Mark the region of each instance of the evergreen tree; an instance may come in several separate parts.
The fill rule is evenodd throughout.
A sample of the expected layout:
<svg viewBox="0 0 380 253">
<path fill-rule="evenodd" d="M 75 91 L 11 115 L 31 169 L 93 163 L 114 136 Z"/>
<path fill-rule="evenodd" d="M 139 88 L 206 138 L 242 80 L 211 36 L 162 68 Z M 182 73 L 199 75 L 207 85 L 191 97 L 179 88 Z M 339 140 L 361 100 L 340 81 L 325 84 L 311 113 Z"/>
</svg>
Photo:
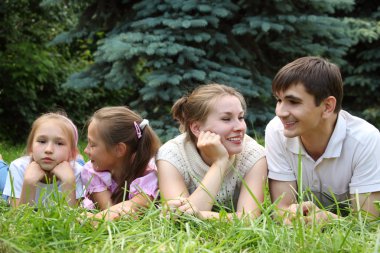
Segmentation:
<svg viewBox="0 0 380 253">
<path fill-rule="evenodd" d="M 361 0 L 356 3 L 355 8 L 350 18 L 346 18 L 346 22 L 349 24 L 352 38 L 356 39 L 354 45 L 350 48 L 349 53 L 346 58 L 347 62 L 343 69 L 344 73 L 345 91 L 344 106 L 355 114 L 364 118 L 374 124 L 379 128 L 380 126 L 380 20 L 380 4 L 375 1 L 367 1 Z"/>
<path fill-rule="evenodd" d="M 354 0 L 309 1 L 271 0 L 267 1 L 247 0 L 234 1 L 224 0 L 207 1 L 203 0 L 142 0 L 138 1 L 118 0 L 107 1 L 97 0 L 90 4 L 81 17 L 76 28 L 56 38 L 55 43 L 73 41 L 77 38 L 96 38 L 96 33 L 105 32 L 105 37 L 98 41 L 93 64 L 88 68 L 71 76 L 65 84 L 76 87 L 91 87 L 101 85 L 114 89 L 127 88 L 134 91 L 134 95 L 127 99 L 128 105 L 155 120 L 155 127 L 160 129 L 159 134 L 165 140 L 173 135 L 173 123 L 169 114 L 170 107 L 176 99 L 199 84 L 214 82 L 218 82 L 233 86 L 244 94 L 248 103 L 247 123 L 250 129 L 261 130 L 274 114 L 274 103 L 271 92 L 271 80 L 280 67 L 298 57 L 309 55 L 318 55 L 329 58 L 339 65 L 348 66 L 345 56 L 356 40 L 350 30 L 351 26 L 344 18 L 335 16 L 336 12 L 347 13 L 354 9 Z"/>
</svg>

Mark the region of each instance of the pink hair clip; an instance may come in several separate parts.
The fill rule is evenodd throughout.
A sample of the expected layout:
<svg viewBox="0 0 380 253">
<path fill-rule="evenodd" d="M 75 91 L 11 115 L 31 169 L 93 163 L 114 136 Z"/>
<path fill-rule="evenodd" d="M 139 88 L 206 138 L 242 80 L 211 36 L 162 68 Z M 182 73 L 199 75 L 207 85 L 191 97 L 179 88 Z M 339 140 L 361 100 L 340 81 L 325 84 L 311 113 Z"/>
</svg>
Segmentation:
<svg viewBox="0 0 380 253">
<path fill-rule="evenodd" d="M 135 130 L 136 130 L 137 137 L 139 140 L 142 136 L 142 134 L 140 126 L 134 121 Z"/>
</svg>

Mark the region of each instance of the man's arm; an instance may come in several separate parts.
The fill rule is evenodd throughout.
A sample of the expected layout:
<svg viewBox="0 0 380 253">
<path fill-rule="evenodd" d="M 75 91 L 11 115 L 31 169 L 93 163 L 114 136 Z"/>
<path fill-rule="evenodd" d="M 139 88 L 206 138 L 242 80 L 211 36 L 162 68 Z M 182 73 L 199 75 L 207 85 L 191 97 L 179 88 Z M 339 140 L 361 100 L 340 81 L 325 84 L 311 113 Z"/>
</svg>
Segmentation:
<svg viewBox="0 0 380 253">
<path fill-rule="evenodd" d="M 380 201 L 380 192 L 374 192 L 372 193 L 367 193 L 355 195 L 351 195 L 351 202 L 353 207 L 355 211 L 361 210 L 366 212 L 375 217 L 379 217 L 380 214 L 378 209 L 376 207 L 374 201 Z"/>
<path fill-rule="evenodd" d="M 270 180 L 269 185 L 272 202 L 274 202 L 280 198 L 277 208 L 276 215 L 283 218 L 283 222 L 288 225 L 292 224 L 292 220 L 296 217 L 296 212 L 302 207 L 302 214 L 303 218 L 306 223 L 311 223 L 324 221 L 329 220 L 333 218 L 337 218 L 338 216 L 328 211 L 320 209 L 313 203 L 309 201 L 305 202 L 302 202 L 302 204 L 297 204 L 297 198 L 295 192 L 297 185 L 296 181 L 284 181 Z"/>
<path fill-rule="evenodd" d="M 281 198 L 279 201 L 277 206 L 279 210 L 283 210 L 287 209 L 293 204 L 297 203 L 297 201 L 295 191 L 297 189 L 297 185 L 296 181 L 281 181 L 270 179 L 269 180 L 269 188 L 272 202 L 274 203 L 276 201 L 280 198 Z"/>
</svg>

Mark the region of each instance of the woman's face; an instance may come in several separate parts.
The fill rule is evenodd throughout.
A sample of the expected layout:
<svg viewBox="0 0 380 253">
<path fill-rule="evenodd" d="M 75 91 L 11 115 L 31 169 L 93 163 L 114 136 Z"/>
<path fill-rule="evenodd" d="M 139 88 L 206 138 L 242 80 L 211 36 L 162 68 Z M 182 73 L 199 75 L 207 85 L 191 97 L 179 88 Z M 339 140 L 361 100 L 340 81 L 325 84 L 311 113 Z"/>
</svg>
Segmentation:
<svg viewBox="0 0 380 253">
<path fill-rule="evenodd" d="M 242 105 L 240 101 L 236 96 L 230 95 L 225 95 L 215 100 L 210 109 L 210 111 L 205 122 L 200 123 L 199 131 L 209 131 L 214 133 L 220 135 L 222 144 L 224 145 L 230 155 L 237 154 L 242 152 L 244 136 L 246 131 L 245 114 Z"/>
</svg>

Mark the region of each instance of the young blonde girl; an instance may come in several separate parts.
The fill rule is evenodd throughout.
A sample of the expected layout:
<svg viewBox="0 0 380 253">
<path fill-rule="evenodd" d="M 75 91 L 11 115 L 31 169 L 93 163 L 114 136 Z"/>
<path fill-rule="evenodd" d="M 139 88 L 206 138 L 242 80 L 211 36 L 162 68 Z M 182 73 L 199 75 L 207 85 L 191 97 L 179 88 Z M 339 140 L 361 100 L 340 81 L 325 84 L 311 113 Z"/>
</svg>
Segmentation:
<svg viewBox="0 0 380 253">
<path fill-rule="evenodd" d="M 16 207 L 22 204 L 35 204 L 41 199 L 45 205 L 54 189 L 53 180 L 55 176 L 59 192 L 61 192 L 70 206 L 74 206 L 83 194 L 83 189 L 80 177 L 81 165 L 75 162 L 77 154 L 78 130 L 71 120 L 64 115 L 57 113 L 48 113 L 42 115 L 34 121 L 27 141 L 26 152 L 27 155 L 14 160 L 10 165 L 3 195 L 8 196 L 11 206 Z M 46 193 L 42 194 L 43 190 Z"/>
<path fill-rule="evenodd" d="M 85 199 L 83 203 L 86 208 L 90 209 L 97 208 L 104 211 L 97 214 L 96 217 L 102 218 L 107 214 L 106 218 L 111 220 L 118 217 L 123 213 L 135 212 L 139 207 L 147 207 L 150 201 L 154 199 L 157 195 L 158 185 L 154 157 L 160 145 L 160 142 L 157 136 L 149 125 L 147 120 L 140 117 L 138 114 L 127 108 L 122 106 L 115 107 L 107 107 L 100 109 L 94 113 L 89 122 L 88 129 L 88 143 L 84 151 L 91 160 L 84 165 L 84 169 L 81 174 L 82 182 L 86 189 Z"/>
</svg>

